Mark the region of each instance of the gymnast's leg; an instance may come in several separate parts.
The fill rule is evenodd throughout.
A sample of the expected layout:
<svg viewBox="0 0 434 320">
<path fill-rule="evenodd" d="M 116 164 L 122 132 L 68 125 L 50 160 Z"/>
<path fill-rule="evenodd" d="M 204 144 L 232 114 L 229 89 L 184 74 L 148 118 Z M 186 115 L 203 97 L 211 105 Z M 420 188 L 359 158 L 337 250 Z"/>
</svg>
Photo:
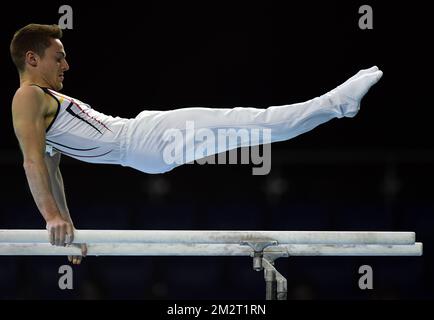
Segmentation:
<svg viewBox="0 0 434 320">
<path fill-rule="evenodd" d="M 248 133 L 254 129 L 270 129 L 272 142 L 287 140 L 313 129 L 317 126 L 334 118 L 354 117 L 359 110 L 361 100 L 368 91 L 382 76 L 382 72 L 376 67 L 372 68 L 360 71 L 338 87 L 323 95 L 302 103 L 270 107 L 265 109 L 251 108 L 235 108 L 231 109 L 211 108 L 186 108 L 168 111 L 145 111 L 141 113 L 130 123 L 126 140 L 125 154 L 122 165 L 129 166 L 148 173 L 161 173 L 166 172 L 179 165 L 221 152 L 227 151 L 238 147 L 259 145 L 262 141 L 251 139 L 250 135 L 241 136 L 235 145 L 227 145 L 224 149 L 216 148 L 214 152 L 203 155 L 192 152 L 174 162 L 168 162 L 164 155 L 169 145 L 173 146 L 174 141 L 167 137 L 174 129 L 184 133 L 183 139 L 178 139 L 176 149 L 183 150 L 188 146 L 192 146 L 196 149 L 201 148 L 207 143 L 206 139 L 197 139 L 197 135 L 202 136 L 205 131 L 214 133 L 217 138 L 219 129 L 247 130 Z M 187 121 L 194 125 L 195 135 L 187 134 Z"/>
</svg>

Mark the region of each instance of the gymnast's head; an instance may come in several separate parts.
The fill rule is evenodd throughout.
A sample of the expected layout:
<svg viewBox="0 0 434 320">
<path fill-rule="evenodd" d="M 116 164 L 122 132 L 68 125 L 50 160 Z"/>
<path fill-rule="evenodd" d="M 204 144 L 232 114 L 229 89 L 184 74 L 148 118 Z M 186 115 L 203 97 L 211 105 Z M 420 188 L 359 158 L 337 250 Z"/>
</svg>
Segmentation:
<svg viewBox="0 0 434 320">
<path fill-rule="evenodd" d="M 16 31 L 10 45 L 10 51 L 12 59 L 18 71 L 21 83 L 25 81 L 31 83 L 50 88 L 57 91 L 61 90 L 63 86 L 64 72 L 68 70 L 69 66 L 66 60 L 66 54 L 61 40 L 62 36 L 62 29 L 57 25 L 30 24 Z"/>
</svg>

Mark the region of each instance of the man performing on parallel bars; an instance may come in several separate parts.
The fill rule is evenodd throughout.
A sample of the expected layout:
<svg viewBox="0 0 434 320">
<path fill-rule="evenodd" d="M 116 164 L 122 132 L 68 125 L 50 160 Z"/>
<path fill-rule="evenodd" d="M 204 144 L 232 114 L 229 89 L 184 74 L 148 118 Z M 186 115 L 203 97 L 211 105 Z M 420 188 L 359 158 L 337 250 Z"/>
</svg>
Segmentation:
<svg viewBox="0 0 434 320">
<path fill-rule="evenodd" d="M 164 154 L 169 144 L 174 144 L 166 135 L 172 130 L 186 131 L 186 123 L 194 122 L 195 133 L 206 132 L 216 132 L 220 129 L 271 130 L 270 142 L 284 141 L 311 130 L 317 126 L 334 118 L 354 117 L 359 110 L 361 100 L 367 92 L 382 76 L 382 72 L 376 67 L 360 71 L 341 85 L 327 93 L 302 103 L 270 107 L 266 109 L 252 108 L 221 109 L 217 108 L 185 108 L 168 111 L 144 111 L 131 119 L 112 117 L 96 111 L 87 104 L 58 92 L 63 88 L 64 73 L 69 69 L 64 48 L 61 41 L 63 31 L 56 25 L 46 25 L 30 24 L 17 31 L 10 44 L 11 57 L 19 72 L 20 86 L 14 96 L 12 104 L 13 126 L 23 154 L 23 165 L 31 192 L 38 208 L 46 222 L 50 244 L 64 246 L 72 243 L 74 228 L 66 202 L 62 178 L 59 167 L 61 153 L 86 162 L 117 164 L 134 168 L 145 173 L 164 173 L 178 166 L 213 154 L 202 155 L 194 152 L 176 161 L 166 161 Z M 216 148 L 214 154 L 242 147 L 259 145 L 263 141 L 246 136 L 222 148 Z M 187 135 L 174 148 L 183 151 L 188 145 L 199 150 L 206 141 L 194 139 L 194 135 Z M 74 263 L 80 263 L 81 256 L 68 258 Z M 82 255 L 86 255 L 86 246 L 82 244 Z"/>
</svg>

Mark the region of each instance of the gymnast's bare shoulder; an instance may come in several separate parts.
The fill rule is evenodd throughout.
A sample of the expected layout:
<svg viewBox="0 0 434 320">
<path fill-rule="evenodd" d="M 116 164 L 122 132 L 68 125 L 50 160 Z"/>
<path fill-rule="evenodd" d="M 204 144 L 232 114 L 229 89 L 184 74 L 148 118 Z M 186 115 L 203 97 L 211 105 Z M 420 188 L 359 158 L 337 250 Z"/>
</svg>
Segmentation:
<svg viewBox="0 0 434 320">
<path fill-rule="evenodd" d="M 12 101 L 12 113 L 14 125 L 14 128 L 22 122 L 29 118 L 34 120 L 38 119 L 42 119 L 46 130 L 56 113 L 57 109 L 57 104 L 54 99 L 50 99 L 40 87 L 31 85 L 21 85 L 16 91 Z"/>
</svg>

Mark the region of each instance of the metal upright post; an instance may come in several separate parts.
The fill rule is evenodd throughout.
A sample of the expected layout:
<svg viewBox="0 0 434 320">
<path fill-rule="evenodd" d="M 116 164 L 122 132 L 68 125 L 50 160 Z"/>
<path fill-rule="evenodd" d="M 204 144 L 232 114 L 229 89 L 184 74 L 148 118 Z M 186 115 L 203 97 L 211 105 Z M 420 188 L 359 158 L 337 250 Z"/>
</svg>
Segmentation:
<svg viewBox="0 0 434 320">
<path fill-rule="evenodd" d="M 264 270 L 264 276 L 266 284 L 266 300 L 287 300 L 287 281 L 276 269 L 271 262 L 264 258 L 263 257 L 262 263 Z"/>
</svg>

